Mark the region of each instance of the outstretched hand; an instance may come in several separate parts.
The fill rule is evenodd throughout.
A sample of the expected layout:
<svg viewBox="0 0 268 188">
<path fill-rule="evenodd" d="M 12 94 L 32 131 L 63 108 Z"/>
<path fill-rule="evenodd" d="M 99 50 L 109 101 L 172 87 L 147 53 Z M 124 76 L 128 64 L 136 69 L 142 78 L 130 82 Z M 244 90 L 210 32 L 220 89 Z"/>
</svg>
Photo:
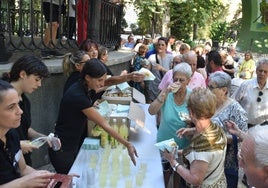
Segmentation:
<svg viewBox="0 0 268 188">
<path fill-rule="evenodd" d="M 138 157 L 138 155 L 135 147 L 131 144 L 130 143 L 127 147 L 128 151 L 128 155 L 130 156 L 131 160 L 136 167 L 136 161 L 135 157 Z"/>
</svg>

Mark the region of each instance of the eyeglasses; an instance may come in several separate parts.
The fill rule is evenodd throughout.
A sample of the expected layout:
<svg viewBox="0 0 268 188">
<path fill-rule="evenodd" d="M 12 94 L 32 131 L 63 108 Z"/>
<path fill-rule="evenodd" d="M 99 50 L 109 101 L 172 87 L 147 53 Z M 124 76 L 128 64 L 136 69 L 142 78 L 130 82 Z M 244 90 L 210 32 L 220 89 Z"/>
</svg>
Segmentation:
<svg viewBox="0 0 268 188">
<path fill-rule="evenodd" d="M 179 81 L 181 83 L 185 82 L 187 80 L 183 78 L 180 78 L 173 81 L 175 82 Z"/>
<path fill-rule="evenodd" d="M 261 102 L 261 97 L 263 94 L 262 90 L 261 92 L 260 90 L 258 94 L 257 102 Z"/>
<path fill-rule="evenodd" d="M 222 88 L 221 87 L 215 86 L 215 87 L 211 85 L 206 86 L 210 89 L 208 90 L 213 90 L 218 88 Z"/>
<path fill-rule="evenodd" d="M 177 64 L 176 65 L 180 63 L 180 61 L 173 61 L 173 64 Z"/>
</svg>

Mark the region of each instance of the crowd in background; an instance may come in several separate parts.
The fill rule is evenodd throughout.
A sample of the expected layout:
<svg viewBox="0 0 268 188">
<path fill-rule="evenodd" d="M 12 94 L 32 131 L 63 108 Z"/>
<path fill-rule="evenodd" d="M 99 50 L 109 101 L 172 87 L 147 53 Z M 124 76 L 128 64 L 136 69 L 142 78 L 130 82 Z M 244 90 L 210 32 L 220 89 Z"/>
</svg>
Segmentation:
<svg viewBox="0 0 268 188">
<path fill-rule="evenodd" d="M 54 150 L 49 140 L 49 157 L 57 173 L 67 174 L 70 169 L 87 134 L 86 121 L 90 119 L 99 125 L 113 137 L 126 146 L 131 160 L 136 165 L 137 151 L 131 143 L 120 136 L 95 109 L 101 96 L 107 87 L 124 82 L 128 82 L 134 87 L 145 95 L 146 101 L 149 105 L 149 114 L 156 115 L 158 131 L 156 141 L 160 142 L 173 137 L 180 150 L 169 152 L 161 152 L 162 162 L 171 166 L 163 168 L 166 188 L 170 183 L 170 177 L 173 177 L 172 187 L 183 187 L 191 185 L 205 187 L 237 187 L 239 175 L 239 166 L 244 168 L 244 183 L 251 186 L 266 187 L 267 176 L 267 147 L 259 146 L 259 141 L 263 145 L 263 140 L 249 135 L 258 135 L 258 128 L 267 133 L 268 115 L 268 59 L 262 58 L 254 60 L 251 51 L 244 52 L 244 57 L 239 57 L 234 46 L 230 46 L 226 49 L 213 49 L 209 42 L 203 45 L 192 46 L 177 39 L 173 35 L 167 38 L 160 36 L 153 38 L 149 35 L 135 41 L 133 35 L 129 35 L 126 41 L 122 40 L 122 48 L 135 52 L 130 71 L 122 70 L 121 75 L 114 75 L 106 64 L 108 60 L 108 49 L 89 39 L 82 41 L 78 51 L 66 54 L 62 62 L 64 73 L 68 78 L 65 84 L 54 132 L 59 137 L 58 141 L 61 145 L 61 150 Z M 41 81 L 49 75 L 46 65 L 39 59 L 33 56 L 23 56 L 14 63 L 9 73 L 4 74 L 0 83 L 0 115 L 6 118 L 4 122 L 0 121 L 0 127 L 1 161 L 5 161 L 5 166 L 0 166 L 1 184 L 13 187 L 19 182 L 27 182 L 27 187 L 45 187 L 54 174 L 46 171 L 37 171 L 31 168 L 30 153 L 38 147 L 30 146 L 28 140 L 46 135 L 32 130 L 31 124 L 30 102 L 24 93 L 30 94 L 41 85 Z M 156 79 L 148 80 L 143 73 L 138 73 L 141 68 L 148 69 Z M 257 175 L 258 182 L 251 177 L 254 171 Z M 251 148 L 243 142 L 255 143 Z M 249 149 L 252 154 L 251 159 L 246 154 Z M 259 147 L 264 148 L 259 157 Z M 246 134 L 251 128 L 253 133 Z M 13 118 L 15 122 L 6 121 Z M 253 165 L 249 169 L 247 165 Z"/>
</svg>

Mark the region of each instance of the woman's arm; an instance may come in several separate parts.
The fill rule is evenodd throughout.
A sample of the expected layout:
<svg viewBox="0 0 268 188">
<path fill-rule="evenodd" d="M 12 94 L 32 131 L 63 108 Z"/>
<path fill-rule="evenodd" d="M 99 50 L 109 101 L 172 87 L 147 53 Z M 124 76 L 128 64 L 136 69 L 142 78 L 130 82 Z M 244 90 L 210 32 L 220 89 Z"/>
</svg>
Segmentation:
<svg viewBox="0 0 268 188">
<path fill-rule="evenodd" d="M 189 183 L 196 186 L 201 185 L 205 177 L 206 172 L 208 168 L 208 163 L 204 161 L 198 160 L 194 160 L 190 165 L 190 169 L 185 168 L 185 167 L 177 162 L 174 157 L 175 152 L 175 148 L 172 152 L 168 152 L 167 149 L 164 153 L 164 157 L 169 161 L 171 166 L 173 167 L 177 167 L 174 170 L 184 179 Z"/>
<path fill-rule="evenodd" d="M 27 165 L 26 164 L 23 156 L 21 152 L 20 155 L 20 159 L 18 163 L 20 171 L 22 177 L 14 180 L 2 185 L 0 185 L 0 188 L 28 188 L 43 187 L 47 187 L 51 179 L 54 174 L 47 171 L 43 170 L 38 171 Z"/>
<path fill-rule="evenodd" d="M 135 82 L 142 82 L 144 79 L 144 75 L 140 73 L 136 72 L 131 72 L 133 73 L 129 73 L 125 75 L 116 76 L 112 76 L 105 80 L 105 84 L 103 85 L 108 86 L 119 84 L 125 82 L 131 81 L 131 80 Z"/>
<path fill-rule="evenodd" d="M 113 137 L 121 143 L 128 149 L 128 153 L 131 159 L 135 166 L 136 164 L 135 156 L 138 157 L 137 152 L 134 146 L 129 142 L 121 137 L 109 124 L 93 107 L 85 109 L 84 108 L 83 112 L 87 117 L 90 120 L 101 126 L 105 131 L 109 133 L 109 135 Z"/>
<path fill-rule="evenodd" d="M 28 131 L 28 135 L 29 139 L 33 139 L 44 136 L 47 136 L 43 134 L 38 132 L 31 128 L 29 128 Z"/>
<path fill-rule="evenodd" d="M 163 90 L 162 90 L 158 96 L 149 106 L 148 110 L 151 115 L 153 115 L 157 114 L 165 102 L 167 95 L 167 90 L 165 89 Z"/>
</svg>

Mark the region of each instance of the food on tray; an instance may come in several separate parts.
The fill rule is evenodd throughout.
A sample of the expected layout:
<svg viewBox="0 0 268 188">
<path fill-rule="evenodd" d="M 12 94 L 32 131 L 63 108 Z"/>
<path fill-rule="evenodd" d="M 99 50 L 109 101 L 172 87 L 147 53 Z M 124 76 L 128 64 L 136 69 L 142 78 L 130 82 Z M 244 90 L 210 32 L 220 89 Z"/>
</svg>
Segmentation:
<svg viewBox="0 0 268 188">
<path fill-rule="evenodd" d="M 114 89 L 112 90 L 107 90 L 107 93 L 106 91 L 105 96 L 114 97 L 131 97 L 132 93 L 131 89 L 127 89 L 123 91 L 121 91 L 118 89 Z"/>
</svg>

